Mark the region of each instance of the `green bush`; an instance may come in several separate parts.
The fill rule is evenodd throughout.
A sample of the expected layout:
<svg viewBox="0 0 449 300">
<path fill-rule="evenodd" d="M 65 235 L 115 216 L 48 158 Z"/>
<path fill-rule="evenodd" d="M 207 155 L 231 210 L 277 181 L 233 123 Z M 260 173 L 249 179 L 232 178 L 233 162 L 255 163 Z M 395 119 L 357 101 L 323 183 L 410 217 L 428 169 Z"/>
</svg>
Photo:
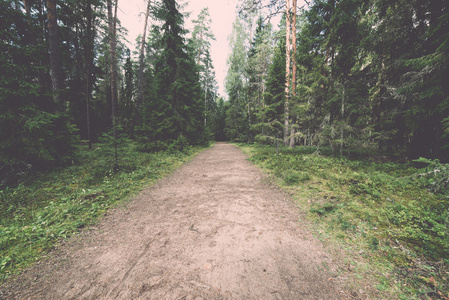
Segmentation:
<svg viewBox="0 0 449 300">
<path fill-rule="evenodd" d="M 434 160 L 426 159 L 422 157 L 415 161 L 415 162 L 427 164 L 428 166 L 414 176 L 416 177 L 420 183 L 431 191 L 437 193 L 442 193 L 446 194 L 449 193 L 449 164 L 443 164 L 438 160 Z"/>
<path fill-rule="evenodd" d="M 159 140 L 153 140 L 148 137 L 140 132 L 138 133 L 140 133 L 137 137 L 137 150 L 141 152 L 152 153 L 154 153 L 167 150 L 168 146 L 167 142 Z"/>
<path fill-rule="evenodd" d="M 190 149 L 190 145 L 187 139 L 184 135 L 181 135 L 168 146 L 168 150 L 173 153 L 178 152 L 183 152 L 189 149 Z"/>
<path fill-rule="evenodd" d="M 306 172 L 302 172 L 293 170 L 289 170 L 282 173 L 283 181 L 284 179 L 285 184 L 290 185 L 296 184 L 307 181 L 311 179 L 308 173 Z"/>
</svg>

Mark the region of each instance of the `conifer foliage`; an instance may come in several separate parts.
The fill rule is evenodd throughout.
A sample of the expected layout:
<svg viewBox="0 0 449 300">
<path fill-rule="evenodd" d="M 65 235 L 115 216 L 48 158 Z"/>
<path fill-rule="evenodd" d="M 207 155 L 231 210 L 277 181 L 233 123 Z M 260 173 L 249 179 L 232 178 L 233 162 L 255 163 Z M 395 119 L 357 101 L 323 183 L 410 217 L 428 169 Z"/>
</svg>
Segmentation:
<svg viewBox="0 0 449 300">
<path fill-rule="evenodd" d="M 155 19 L 161 22 L 161 26 L 152 28 L 158 34 L 159 38 L 153 42 L 157 50 L 154 59 L 152 93 L 153 97 L 146 99 L 146 111 L 144 119 L 142 132 L 149 143 L 155 143 L 159 145 L 168 144 L 179 139 L 186 139 L 191 143 L 199 143 L 204 142 L 204 132 L 203 117 L 204 109 L 198 72 L 191 49 L 188 48 L 185 36 L 186 32 L 183 27 L 184 21 L 175 0 L 164 0 L 155 8 L 154 13 Z"/>
<path fill-rule="evenodd" d="M 126 33 L 116 16 L 121 6 L 130 4 L 113 0 L 81 0 L 23 1 L 5 0 L 0 3 L 0 65 L 1 69 L 0 94 L 0 185 L 17 183 L 17 179 L 28 170 L 39 170 L 68 163 L 76 163 L 78 146 L 88 145 L 92 149 L 107 136 L 109 141 L 102 147 L 114 147 L 104 152 L 106 156 L 113 153 L 114 169 L 119 167 L 121 149 L 130 138 L 140 142 L 138 148 L 145 151 L 180 150 L 192 144 L 205 143 L 213 134 L 206 134 L 205 121 L 206 113 L 213 116 L 215 112 L 216 85 L 207 42 L 201 46 L 203 52 L 198 56 L 197 40 L 184 29 L 184 17 L 176 0 L 144 1 L 147 18 L 151 18 L 152 28 L 144 27 L 144 38 L 139 46 L 140 54 L 137 61 L 126 46 L 124 40 Z M 216 122 L 211 118 L 210 125 L 211 131 Z M 203 36 L 214 37 L 210 31 Z"/>
<path fill-rule="evenodd" d="M 1 71 L 0 94 L 0 175 L 0 181 L 14 178 L 20 173 L 35 166 L 52 165 L 62 163 L 70 158 L 76 138 L 75 129 L 68 121 L 68 115 L 60 109 L 62 104 L 54 101 L 49 73 L 49 58 L 47 54 L 47 46 L 44 42 L 42 23 L 37 19 L 25 13 L 11 1 L 1 1 L 0 6 L 0 67 Z"/>
<path fill-rule="evenodd" d="M 230 102 L 229 112 L 236 116 L 241 115 L 244 120 L 236 125 L 234 116 L 228 125 L 228 138 L 237 139 L 229 128 L 241 128 L 249 123 L 254 133 L 248 129 L 243 137 L 247 141 L 251 141 L 255 135 L 272 141 L 279 138 L 280 123 L 284 123 L 284 144 L 289 146 L 304 145 L 327 147 L 336 155 L 345 156 L 361 151 L 373 154 L 390 155 L 413 158 L 421 156 L 447 160 L 449 156 L 449 133 L 448 52 L 449 41 L 447 31 L 449 9 L 447 1 L 415 0 L 381 1 L 375 0 L 322 0 L 306 1 L 296 10 L 297 1 L 271 0 L 243 0 L 241 6 L 240 22 L 245 23 L 246 38 L 243 42 L 231 44 L 232 49 L 228 77 L 236 79 L 228 81 L 227 89 Z M 254 21 L 250 15 L 260 14 L 264 20 L 283 9 L 284 13 L 278 30 L 274 55 L 267 54 L 264 58 L 269 60 L 268 74 L 259 85 L 265 87 L 265 94 L 256 93 L 254 88 L 259 77 L 255 76 L 255 44 L 270 43 L 268 34 L 261 43 L 258 39 L 258 28 L 253 39 Z M 247 72 L 236 73 L 234 63 L 236 53 L 246 53 L 249 58 Z M 278 50 L 283 47 L 287 55 L 283 58 Z M 239 91 L 240 102 L 235 102 L 235 91 Z M 281 59 L 285 64 L 285 72 L 281 71 Z M 282 109 L 282 89 L 286 90 Z M 285 79 L 279 77 L 283 72 Z"/>
</svg>

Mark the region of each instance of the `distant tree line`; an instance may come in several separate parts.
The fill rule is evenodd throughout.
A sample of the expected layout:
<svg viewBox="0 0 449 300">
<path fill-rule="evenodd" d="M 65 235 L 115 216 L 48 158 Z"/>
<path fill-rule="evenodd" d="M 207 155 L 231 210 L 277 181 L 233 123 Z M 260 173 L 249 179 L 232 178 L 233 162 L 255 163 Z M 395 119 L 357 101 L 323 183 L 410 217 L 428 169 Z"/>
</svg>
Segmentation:
<svg viewBox="0 0 449 300">
<path fill-rule="evenodd" d="M 226 109 L 226 138 L 238 141 L 259 141 L 283 143 L 287 146 L 310 145 L 329 148 L 337 155 L 346 155 L 354 150 L 383 155 L 397 155 L 412 158 L 421 156 L 449 160 L 449 30 L 449 6 L 447 1 L 420 0 L 309 0 L 306 7 L 298 7 L 296 0 L 243 0 L 239 17 L 235 20 L 231 40 L 232 52 L 229 57 L 229 68 L 226 84 L 229 100 Z M 284 12 L 278 31 L 274 31 L 268 20 L 271 15 L 280 12 Z"/>
</svg>

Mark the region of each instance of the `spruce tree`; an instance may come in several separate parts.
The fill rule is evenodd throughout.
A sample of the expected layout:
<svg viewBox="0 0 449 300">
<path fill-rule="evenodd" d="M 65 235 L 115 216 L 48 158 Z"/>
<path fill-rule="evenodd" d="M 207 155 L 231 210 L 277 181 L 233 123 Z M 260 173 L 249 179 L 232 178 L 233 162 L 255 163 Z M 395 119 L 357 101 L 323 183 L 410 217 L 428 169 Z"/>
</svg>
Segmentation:
<svg viewBox="0 0 449 300">
<path fill-rule="evenodd" d="M 155 18 L 163 23 L 160 27 L 152 29 L 159 34 L 159 38 L 155 43 L 157 47 L 154 70 L 154 98 L 148 100 L 146 118 L 151 121 L 146 123 L 145 135 L 149 141 L 154 143 L 160 141 L 167 143 L 180 139 L 186 139 L 193 144 L 204 142 L 204 135 L 203 114 L 204 108 L 202 100 L 198 73 L 193 56 L 193 52 L 187 46 L 185 35 L 183 15 L 181 13 L 175 0 L 163 0 L 155 10 Z"/>
<path fill-rule="evenodd" d="M 251 126 L 260 122 L 261 121 L 258 115 L 259 111 L 264 108 L 267 75 L 269 70 L 270 63 L 272 59 L 273 48 L 273 44 L 271 30 L 271 24 L 264 24 L 263 16 L 259 16 L 256 23 L 256 29 L 248 53 L 248 63 L 247 67 L 248 85 L 248 102 L 249 108 L 248 113 L 249 122 Z M 251 135 L 257 134 L 252 128 Z"/>
<path fill-rule="evenodd" d="M 73 152 L 76 139 L 75 130 L 64 113 L 55 111 L 56 104 L 51 96 L 51 82 L 49 77 L 43 76 L 50 68 L 48 61 L 48 48 L 42 42 L 42 28 L 39 20 L 19 9 L 14 6 L 12 1 L 1 1 L 0 6 L 0 66 L 1 72 L 0 91 L 0 186 L 7 178 L 11 182 L 18 175 L 29 169 L 40 169 L 62 163 L 70 159 Z"/>
<path fill-rule="evenodd" d="M 282 135 L 283 129 L 284 107 L 285 95 L 285 61 L 286 57 L 285 44 L 285 39 L 279 40 L 274 52 L 272 63 L 269 68 L 266 83 L 266 91 L 264 94 L 264 105 L 260 112 L 260 122 L 258 125 L 260 133 L 259 138 L 264 141 L 267 140 L 279 142 L 284 140 Z"/>
<path fill-rule="evenodd" d="M 228 59 L 229 68 L 226 78 L 226 90 L 229 97 L 229 106 L 226 117 L 226 135 L 228 139 L 242 142 L 244 141 L 248 141 L 250 137 L 249 126 L 247 98 L 246 75 L 247 55 L 245 48 L 246 35 L 239 18 L 236 18 L 233 24 L 233 31 L 231 37 L 231 43 L 232 51 Z"/>
<path fill-rule="evenodd" d="M 122 84 L 118 106 L 119 120 L 125 132 L 131 137 L 133 133 L 133 123 L 135 104 L 133 100 L 133 96 L 135 91 L 134 82 L 134 76 L 133 63 L 131 59 L 131 54 L 129 49 L 127 49 L 127 56 L 124 67 L 124 79 Z"/>
<path fill-rule="evenodd" d="M 208 8 L 203 8 L 196 19 L 192 21 L 194 23 L 194 27 L 192 33 L 191 46 L 194 52 L 195 60 L 199 70 L 202 93 L 204 100 L 204 125 L 209 136 L 214 130 L 214 122 L 209 122 L 207 121 L 213 117 L 214 109 L 216 105 L 215 101 L 217 88 L 215 78 L 215 73 L 210 55 L 211 41 L 215 40 L 214 34 L 212 33 L 210 28 L 212 21 L 210 17 Z"/>
</svg>

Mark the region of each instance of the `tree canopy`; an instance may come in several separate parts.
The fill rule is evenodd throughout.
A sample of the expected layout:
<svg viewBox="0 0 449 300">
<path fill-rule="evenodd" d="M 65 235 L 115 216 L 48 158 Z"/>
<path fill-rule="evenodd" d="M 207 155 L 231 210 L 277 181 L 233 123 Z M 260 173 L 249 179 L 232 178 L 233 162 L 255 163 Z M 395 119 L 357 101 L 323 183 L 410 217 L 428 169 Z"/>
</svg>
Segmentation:
<svg viewBox="0 0 449 300">
<path fill-rule="evenodd" d="M 171 144 L 182 145 L 204 143 L 214 138 L 222 140 L 274 142 L 290 138 L 290 146 L 308 145 L 330 148 L 335 155 L 349 155 L 354 151 L 413 158 L 422 156 L 447 160 L 449 143 L 448 55 L 449 36 L 447 30 L 449 15 L 447 3 L 443 1 L 419 0 L 376 1 L 372 0 L 313 0 L 306 7 L 286 6 L 284 1 L 243 1 L 231 33 L 225 96 L 220 102 L 211 54 L 211 43 L 215 38 L 211 28 L 212 20 L 206 7 L 193 20 L 192 33 L 185 29 L 184 16 L 176 0 L 147 1 L 145 7 L 153 25 L 143 28 L 138 59 L 125 44 L 126 31 L 116 19 L 117 1 L 102 0 L 18 1 L 1 1 L 0 58 L 2 73 L 0 101 L 0 168 L 3 181 L 29 170 L 63 165 L 74 162 L 78 145 L 97 143 L 100 137 L 114 129 L 113 139 L 124 137 L 139 141 L 139 150 L 156 151 L 169 148 Z M 284 14 L 279 24 L 271 24 L 270 17 L 278 12 Z"/>
<path fill-rule="evenodd" d="M 152 28 L 143 30 L 150 33 L 141 42 L 143 51 L 137 59 L 127 47 L 125 41 L 126 31 L 117 19 L 118 2 L 110 0 L 8 1 L 1 2 L 0 61 L 2 72 L 0 103 L 0 159 L 1 181 L 5 182 L 31 169 L 36 170 L 75 162 L 78 145 L 97 143 L 106 133 L 114 140 L 111 147 L 118 147 L 120 138 L 133 138 L 140 143 L 139 149 L 146 151 L 165 150 L 173 143 L 182 148 L 190 144 L 205 143 L 214 136 L 216 100 L 218 96 L 210 54 L 210 40 L 214 38 L 209 26 L 211 21 L 206 8 L 201 12 L 196 21 L 197 26 L 191 34 L 184 27 L 184 17 L 176 0 L 147 1 L 147 17 L 152 19 Z M 210 123 L 206 124 L 206 115 L 210 116 Z"/>
<path fill-rule="evenodd" d="M 285 122 L 290 128 L 290 146 L 307 145 L 330 147 L 336 155 L 346 155 L 354 150 L 380 154 L 416 158 L 420 156 L 448 160 L 448 126 L 449 104 L 447 82 L 448 34 L 443 30 L 448 22 L 448 8 L 446 2 L 425 0 L 403 1 L 335 0 L 313 0 L 304 8 L 287 7 L 277 33 L 276 45 L 270 45 L 273 39 L 267 36 L 261 39 L 258 33 L 264 25 L 260 20 L 267 21 L 272 14 L 280 11 L 284 1 L 244 1 L 241 6 L 240 22 L 247 24 L 246 28 L 257 27 L 254 38 L 247 32 L 243 41 L 232 40 L 227 86 L 230 104 L 229 111 L 236 115 L 235 109 L 242 115 L 241 127 L 246 123 L 259 125 L 246 130 L 245 141 L 252 141 L 257 134 L 274 140 L 276 135 L 273 125 Z M 258 54 L 267 60 L 266 75 L 259 86 L 266 87 L 266 93 L 254 93 L 256 77 L 254 73 L 258 63 L 254 58 L 257 51 L 255 45 L 264 43 L 277 50 Z M 287 81 L 280 78 L 282 59 L 280 51 L 281 47 L 287 47 L 286 52 L 292 59 L 290 67 L 287 60 Z M 226 127 L 234 129 L 236 117 Z M 237 58 L 246 56 L 245 61 L 233 63 Z M 236 70 L 236 66 L 246 65 L 247 70 Z M 253 14 L 260 14 L 259 21 L 254 21 Z M 298 15 L 296 23 L 291 22 L 293 16 Z M 294 39 L 287 34 L 293 30 Z M 238 90 L 240 102 L 235 101 Z M 227 138 L 237 138 L 231 134 Z M 268 134 L 268 127 L 273 131 Z M 286 94 L 282 95 L 284 86 Z"/>
</svg>

